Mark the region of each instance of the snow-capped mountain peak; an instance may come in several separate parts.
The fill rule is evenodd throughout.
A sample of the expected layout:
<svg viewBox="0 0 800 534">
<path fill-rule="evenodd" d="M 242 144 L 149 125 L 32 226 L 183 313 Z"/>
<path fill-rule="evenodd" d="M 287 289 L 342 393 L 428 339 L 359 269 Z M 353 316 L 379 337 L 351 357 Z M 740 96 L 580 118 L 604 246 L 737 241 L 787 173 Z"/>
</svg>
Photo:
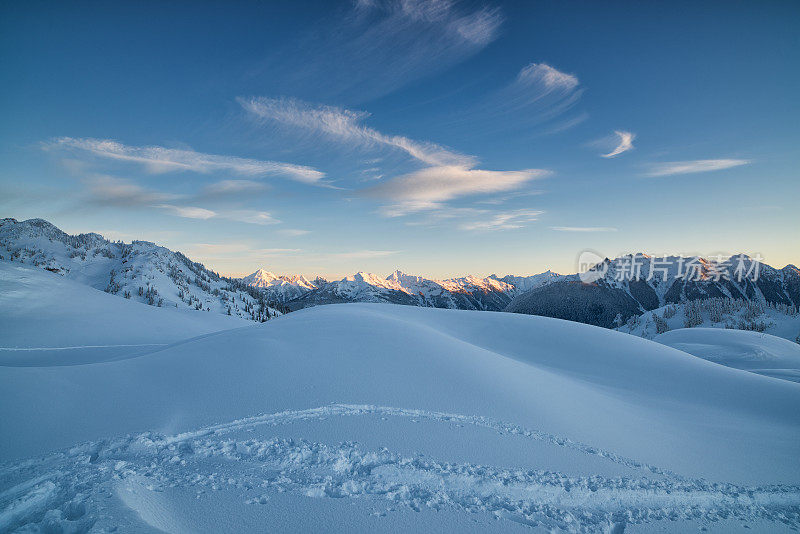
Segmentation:
<svg viewBox="0 0 800 534">
<path fill-rule="evenodd" d="M 23 221 L 7 218 L 0 220 L 0 260 L 8 260 L 38 267 L 54 272 L 74 281 L 129 299 L 160 307 L 172 307 L 219 313 L 260 321 L 280 313 L 270 305 L 261 293 L 238 280 L 225 278 L 181 254 L 147 241 L 112 242 L 95 233 L 69 235 L 41 218 Z"/>
<path fill-rule="evenodd" d="M 241 279 L 243 283 L 249 286 L 261 289 L 266 293 L 269 300 L 281 303 L 291 300 L 300 296 L 306 292 L 315 289 L 317 285 L 302 275 L 297 274 L 289 275 L 279 275 L 261 268 L 255 272 Z"/>
<path fill-rule="evenodd" d="M 261 268 L 260 267 L 257 271 L 248 276 L 243 278 L 243 281 L 249 285 L 257 287 L 263 287 L 269 285 L 276 280 L 279 279 L 279 276 L 271 272 Z"/>
</svg>

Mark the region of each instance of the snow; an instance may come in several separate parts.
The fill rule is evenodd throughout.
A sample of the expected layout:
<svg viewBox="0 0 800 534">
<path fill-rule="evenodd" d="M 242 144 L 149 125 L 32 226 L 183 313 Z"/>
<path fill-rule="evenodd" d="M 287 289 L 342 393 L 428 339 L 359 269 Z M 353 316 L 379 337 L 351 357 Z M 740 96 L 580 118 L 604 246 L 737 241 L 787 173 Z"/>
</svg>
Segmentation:
<svg viewBox="0 0 800 534">
<path fill-rule="evenodd" d="M 800 344 L 764 333 L 725 329 L 701 328 L 673 330 L 656 336 L 653 340 L 716 363 L 764 375 L 800 382 Z"/>
<path fill-rule="evenodd" d="M 44 270 L 11 262 L 0 261 L 0 365 L 54 365 L 82 363 L 118 358 L 153 350 L 186 338 L 247 325 L 253 323 L 239 318 L 172 308 L 159 308 L 105 293 Z M 76 314 L 76 303 L 80 303 L 80 312 Z"/>
<path fill-rule="evenodd" d="M 795 311 L 791 313 L 782 312 L 772 307 L 757 303 L 749 305 L 744 301 L 733 301 L 729 299 L 708 299 L 694 303 L 700 310 L 696 327 L 722 329 L 737 329 L 748 324 L 756 326 L 763 325 L 765 333 L 792 341 L 800 340 L 800 315 Z M 691 304 L 684 302 L 668 305 L 646 312 L 639 316 L 631 319 L 616 330 L 653 340 L 657 334 L 656 319 L 663 320 L 669 330 L 683 329 L 686 325 L 687 309 Z M 732 307 L 733 311 L 720 313 L 717 320 L 712 320 L 710 309 L 716 302 L 718 307 L 723 309 L 726 303 Z M 748 316 L 748 309 L 755 311 Z"/>
<path fill-rule="evenodd" d="M 316 288 L 316 284 L 310 281 L 301 275 L 277 275 L 264 269 L 260 269 L 255 272 L 243 278 L 241 281 L 250 286 L 260 288 L 266 290 L 271 297 L 278 301 L 283 302 L 290 300 Z"/>
<path fill-rule="evenodd" d="M 40 219 L 21 221 L 0 218 L 0 261 L 11 261 L 41 268 L 58 274 L 67 279 L 126 298 L 156 306 L 173 307 L 235 316 L 261 321 L 281 313 L 266 304 L 255 291 L 238 281 L 227 280 L 181 254 L 145 241 L 134 241 L 130 243 L 111 242 L 96 234 L 68 235 L 48 222 Z"/>
<path fill-rule="evenodd" d="M 75 365 L 0 365 L 0 530 L 141 531 L 514 531 L 698 530 L 780 532 L 800 528 L 800 385 L 718 364 L 653 341 L 605 329 L 536 316 L 377 304 L 341 304 L 304 309 L 264 323 L 199 335 L 201 327 L 181 322 L 180 317 L 227 317 L 150 307 L 69 284 L 52 274 L 64 288 L 61 307 L 28 328 L 43 331 L 43 339 L 3 330 L 3 346 L 34 347 L 57 342 L 58 336 L 47 332 L 50 321 L 60 321 L 54 331 L 70 332 L 59 344 L 170 343 L 126 357 Z M 42 283 L 13 283 L 14 271 L 4 281 L 16 303 L 34 299 Z M 19 314 L 13 307 L 3 305 L 2 322 Z M 137 319 L 133 306 L 153 314 L 151 319 Z M 36 319 L 31 313 L 18 321 L 13 331 Z M 68 357 L 82 358 L 79 348 Z"/>
</svg>

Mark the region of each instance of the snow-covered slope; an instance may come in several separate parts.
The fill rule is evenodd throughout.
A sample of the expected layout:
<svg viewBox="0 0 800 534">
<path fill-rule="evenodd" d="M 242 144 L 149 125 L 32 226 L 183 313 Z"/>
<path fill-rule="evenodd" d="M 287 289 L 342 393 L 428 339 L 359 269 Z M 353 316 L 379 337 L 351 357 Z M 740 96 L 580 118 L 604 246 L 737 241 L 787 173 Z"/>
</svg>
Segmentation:
<svg viewBox="0 0 800 534">
<path fill-rule="evenodd" d="M 716 363 L 768 376 L 800 382 L 800 344 L 767 334 L 750 331 L 704 328 L 677 329 L 660 334 L 653 339 L 658 342 Z"/>
<path fill-rule="evenodd" d="M 672 330 L 697 327 L 745 330 L 762 332 L 800 343 L 800 314 L 794 305 L 766 304 L 756 301 L 722 298 L 706 298 L 708 299 L 671 304 L 646 312 L 639 316 L 633 316 L 624 324 L 616 328 L 617 330 L 650 339 L 661 333 Z"/>
<path fill-rule="evenodd" d="M 86 363 L 104 359 L 128 357 L 191 337 L 227 329 L 240 327 L 253 323 L 240 318 L 165 307 L 159 308 L 120 298 L 64 278 L 54 273 L 13 262 L 0 261 L 0 365 L 51 365 Z"/>
<path fill-rule="evenodd" d="M 129 532 L 374 531 L 437 532 L 496 531 L 657 531 L 780 532 L 800 528 L 800 385 L 712 363 L 653 341 L 582 324 L 534 316 L 373 304 L 346 304 L 305 309 L 262 324 L 196 338 L 132 358 L 89 365 L 0 368 L 0 496 L 0 531 L 61 529 Z"/>
<path fill-rule="evenodd" d="M 179 253 L 146 241 L 134 241 L 130 244 L 109 241 L 97 234 L 68 235 L 47 221 L 36 219 L 23 221 L 8 218 L 0 220 L 0 260 L 13 261 L 45 269 L 99 290 L 155 306 L 172 307 L 230 315 L 262 321 L 280 313 L 269 305 L 263 294 L 236 280 L 226 279 Z"/>
</svg>

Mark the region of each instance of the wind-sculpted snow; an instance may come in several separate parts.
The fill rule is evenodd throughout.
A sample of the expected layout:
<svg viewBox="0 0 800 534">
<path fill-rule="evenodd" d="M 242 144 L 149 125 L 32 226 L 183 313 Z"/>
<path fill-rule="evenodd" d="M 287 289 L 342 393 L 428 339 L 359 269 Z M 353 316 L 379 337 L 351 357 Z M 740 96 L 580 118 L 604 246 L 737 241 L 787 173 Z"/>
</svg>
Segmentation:
<svg viewBox="0 0 800 534">
<path fill-rule="evenodd" d="M 726 329 L 700 328 L 684 328 L 663 333 L 655 337 L 654 341 L 667 345 L 713 362 L 767 376 L 800 382 L 800 344 L 767 334 L 757 332 Z"/>
<path fill-rule="evenodd" d="M 121 356 L 151 352 L 154 348 L 202 334 L 253 324 L 241 318 L 166 307 L 160 308 L 117 297 L 41 269 L 12 262 L 0 261 L 0 365 L 69 365 L 114 359 Z"/>
<path fill-rule="evenodd" d="M 0 531 L 235 532 L 376 532 L 565 531 L 570 532 L 695 530 L 779 532 L 797 530 L 800 475 L 800 384 L 733 369 L 640 337 L 566 321 L 525 315 L 376 304 L 344 304 L 303 309 L 262 324 L 199 335 L 188 330 L 180 341 L 126 330 L 124 320 L 109 329 L 99 314 L 87 328 L 75 319 L 43 343 L 33 336 L 16 339 L 5 352 L 17 362 L 0 369 Z M 114 302 L 157 314 L 179 334 L 180 322 L 169 323 L 167 311 L 100 294 L 104 307 Z M 53 360 L 20 365 L 44 346 L 51 348 Z M 119 345 L 138 344 L 136 357 L 116 358 Z"/>
<path fill-rule="evenodd" d="M 0 467 L 0 531 L 29 528 L 84 532 L 90 528 L 125 531 L 141 530 L 141 522 L 166 531 L 187 531 L 203 529 L 203 518 L 153 512 L 147 498 L 170 488 L 199 495 L 208 492 L 226 495 L 247 505 L 268 505 L 276 495 L 286 492 L 313 498 L 371 499 L 417 511 L 423 508 L 488 514 L 524 525 L 571 532 L 623 531 L 627 525 L 694 520 L 709 523 L 733 519 L 744 523 L 760 521 L 774 528 L 800 529 L 800 487 L 791 485 L 745 486 L 685 478 L 665 470 L 542 432 L 482 417 L 377 406 L 342 404 L 252 417 L 174 435 L 150 433 L 84 444 L 27 463 Z M 384 448 L 369 451 L 352 442 L 333 444 L 281 437 L 241 437 L 241 433 L 269 433 L 273 428 L 298 422 L 372 415 L 430 421 L 449 426 L 472 425 L 487 428 L 498 434 L 518 436 L 576 450 L 639 470 L 637 477 L 572 476 L 548 470 L 515 469 L 466 463 L 455 463 L 419 454 L 403 455 Z M 103 513 L 113 496 L 139 515 L 135 519 Z M 216 530 L 229 530 L 217 523 Z"/>
</svg>

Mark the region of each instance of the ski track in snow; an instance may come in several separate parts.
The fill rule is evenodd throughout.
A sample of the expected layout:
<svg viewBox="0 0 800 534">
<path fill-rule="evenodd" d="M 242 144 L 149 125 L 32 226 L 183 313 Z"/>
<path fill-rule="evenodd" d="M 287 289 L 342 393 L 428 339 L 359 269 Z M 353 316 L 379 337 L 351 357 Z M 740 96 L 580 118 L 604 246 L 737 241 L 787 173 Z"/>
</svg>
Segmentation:
<svg viewBox="0 0 800 534">
<path fill-rule="evenodd" d="M 25 528 L 85 533 L 100 519 L 113 522 L 101 508 L 106 499 L 127 485 L 141 491 L 162 491 L 166 488 L 192 488 L 197 492 L 235 490 L 253 496 L 244 502 L 255 505 L 269 502 L 271 492 L 292 492 L 310 497 L 371 497 L 414 509 L 450 507 L 468 512 L 485 512 L 523 524 L 578 533 L 604 531 L 622 532 L 626 525 L 668 520 L 759 520 L 780 523 L 793 530 L 800 530 L 800 485 L 745 486 L 689 478 L 565 438 L 484 417 L 378 406 L 336 404 L 317 408 L 255 416 L 170 436 L 152 433 L 91 442 L 41 458 L 0 465 L 0 533 Z M 449 463 L 420 455 L 402 456 L 383 448 L 367 452 L 351 441 L 336 445 L 276 437 L 269 439 L 239 439 L 225 435 L 253 429 L 328 418 L 363 415 L 397 417 L 487 428 L 501 435 L 513 434 L 593 455 L 656 475 L 637 477 L 570 476 L 552 471 L 492 467 L 466 463 Z"/>
</svg>

